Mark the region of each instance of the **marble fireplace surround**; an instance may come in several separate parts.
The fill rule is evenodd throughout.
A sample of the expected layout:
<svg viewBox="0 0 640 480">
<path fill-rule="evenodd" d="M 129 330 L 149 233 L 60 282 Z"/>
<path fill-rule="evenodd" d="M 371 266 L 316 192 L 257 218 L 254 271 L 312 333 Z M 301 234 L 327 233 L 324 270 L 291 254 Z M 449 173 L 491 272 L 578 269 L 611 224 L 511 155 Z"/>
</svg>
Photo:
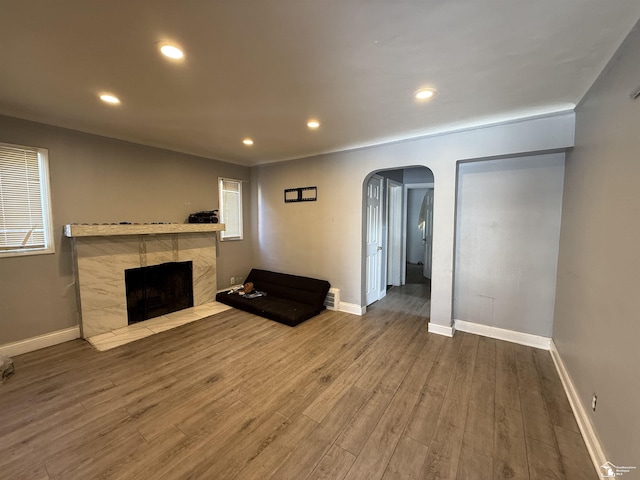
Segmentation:
<svg viewBox="0 0 640 480">
<path fill-rule="evenodd" d="M 71 224 L 64 227 L 64 235 L 71 238 L 73 247 L 74 270 L 82 337 L 87 338 L 128 326 L 124 273 L 126 269 L 155 265 L 168 262 L 189 261 L 193 262 L 193 285 L 194 307 L 213 301 L 216 293 L 216 232 L 224 229 L 224 224 L 151 224 L 129 225 L 83 225 Z"/>
</svg>

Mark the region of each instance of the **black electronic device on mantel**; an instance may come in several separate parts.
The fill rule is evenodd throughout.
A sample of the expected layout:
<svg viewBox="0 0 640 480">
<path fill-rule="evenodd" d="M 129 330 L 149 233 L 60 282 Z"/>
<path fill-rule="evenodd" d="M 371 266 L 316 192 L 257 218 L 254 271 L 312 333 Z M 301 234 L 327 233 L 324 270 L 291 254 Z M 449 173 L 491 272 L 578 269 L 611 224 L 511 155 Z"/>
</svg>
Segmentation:
<svg viewBox="0 0 640 480">
<path fill-rule="evenodd" d="M 214 210 L 212 211 L 203 211 L 190 214 L 188 219 L 188 223 L 219 223 L 218 214 L 218 210 Z"/>
</svg>

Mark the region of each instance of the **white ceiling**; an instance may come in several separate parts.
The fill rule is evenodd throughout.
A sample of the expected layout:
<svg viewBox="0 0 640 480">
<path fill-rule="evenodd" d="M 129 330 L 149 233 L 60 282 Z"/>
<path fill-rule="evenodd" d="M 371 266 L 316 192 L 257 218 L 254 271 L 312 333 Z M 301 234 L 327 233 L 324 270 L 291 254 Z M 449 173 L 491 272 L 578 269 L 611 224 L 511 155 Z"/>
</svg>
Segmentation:
<svg viewBox="0 0 640 480">
<path fill-rule="evenodd" d="M 469 126 L 570 109 L 576 105 L 640 17 L 640 0 L 216 0 L 0 0 L 0 113 L 92 133 L 246 165 L 303 157 Z M 157 52 L 159 44 L 168 40 L 183 48 L 186 56 L 182 62 L 169 62 Z M 412 93 L 423 85 L 438 88 L 438 95 L 428 103 L 418 104 Z M 97 100 L 98 93 L 109 91 L 121 98 L 122 105 L 113 108 Z M 318 131 L 309 131 L 305 121 L 314 116 L 323 123 Z M 243 146 L 242 139 L 248 136 L 256 141 L 252 147 Z"/>
</svg>

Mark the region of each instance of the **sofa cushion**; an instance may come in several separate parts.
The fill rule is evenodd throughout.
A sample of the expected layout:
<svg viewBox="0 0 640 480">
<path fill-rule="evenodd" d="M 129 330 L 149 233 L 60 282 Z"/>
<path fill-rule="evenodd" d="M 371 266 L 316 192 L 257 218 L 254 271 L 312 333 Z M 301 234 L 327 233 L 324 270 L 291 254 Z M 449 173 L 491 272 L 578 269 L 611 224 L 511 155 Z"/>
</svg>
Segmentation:
<svg viewBox="0 0 640 480">
<path fill-rule="evenodd" d="M 246 282 L 252 282 L 256 290 L 265 292 L 269 295 L 302 303 L 317 307 L 322 307 L 330 286 L 329 282 L 323 280 L 257 269 L 252 269 L 249 275 L 246 279 Z"/>
<path fill-rule="evenodd" d="M 240 295 L 223 292 L 216 294 L 216 300 L 231 306 L 290 326 L 294 326 L 320 313 L 324 308 L 324 300 L 330 287 L 329 282 L 312 278 L 267 271 L 253 268 L 245 282 L 252 282 L 256 290 L 267 293 L 265 297 L 247 298 Z"/>
<path fill-rule="evenodd" d="M 220 293 L 217 297 L 218 301 L 253 314 L 291 326 L 295 326 L 304 321 L 316 315 L 321 311 L 309 305 L 278 297 L 270 296 L 260 297 L 249 299 L 239 295 L 233 294 Z"/>
</svg>

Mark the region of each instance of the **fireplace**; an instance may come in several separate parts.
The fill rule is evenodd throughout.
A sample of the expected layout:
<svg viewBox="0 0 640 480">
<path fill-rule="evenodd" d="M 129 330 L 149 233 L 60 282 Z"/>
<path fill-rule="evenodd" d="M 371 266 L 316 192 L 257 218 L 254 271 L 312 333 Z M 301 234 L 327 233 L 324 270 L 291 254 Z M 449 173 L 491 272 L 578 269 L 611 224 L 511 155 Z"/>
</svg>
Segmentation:
<svg viewBox="0 0 640 480">
<path fill-rule="evenodd" d="M 88 338 L 118 330 L 127 326 L 129 322 L 127 307 L 128 302 L 125 284 L 125 271 L 175 262 L 192 262 L 192 306 L 197 307 L 214 301 L 216 290 L 216 232 L 224 230 L 224 224 L 143 224 L 87 225 L 70 224 L 65 226 L 65 235 L 72 240 L 75 280 L 78 297 L 78 311 L 83 337 Z"/>
<path fill-rule="evenodd" d="M 129 269 L 125 269 L 125 283 L 127 306 L 128 325 L 194 306 L 193 299 L 193 266 L 191 261 L 184 262 L 171 262 L 150 266 Z"/>
</svg>

